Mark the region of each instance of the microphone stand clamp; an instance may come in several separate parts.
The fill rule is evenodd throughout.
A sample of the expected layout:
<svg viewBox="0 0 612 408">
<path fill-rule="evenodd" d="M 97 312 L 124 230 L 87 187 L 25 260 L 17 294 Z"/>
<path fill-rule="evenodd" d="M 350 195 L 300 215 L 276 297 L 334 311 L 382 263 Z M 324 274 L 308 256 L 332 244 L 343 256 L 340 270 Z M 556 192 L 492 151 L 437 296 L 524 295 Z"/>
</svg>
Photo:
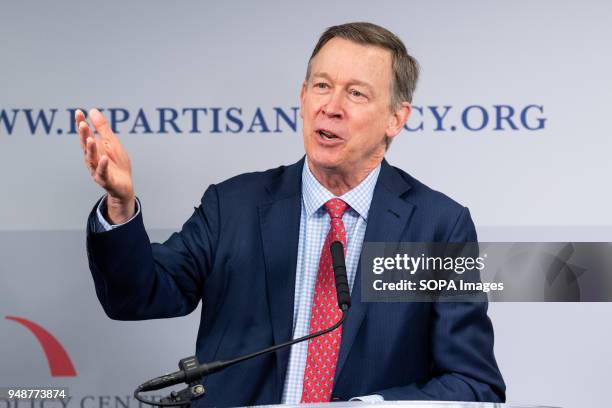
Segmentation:
<svg viewBox="0 0 612 408">
<path fill-rule="evenodd" d="M 164 404 L 170 404 L 178 406 L 184 406 L 189 407 L 194 399 L 202 397 L 205 393 L 205 387 L 197 381 L 189 383 L 188 387 L 178 391 L 173 391 L 167 396 L 161 399 L 160 402 Z M 196 356 L 192 356 L 180 360 L 178 365 L 180 370 L 187 373 L 192 370 L 198 367 L 199 363 Z"/>
</svg>

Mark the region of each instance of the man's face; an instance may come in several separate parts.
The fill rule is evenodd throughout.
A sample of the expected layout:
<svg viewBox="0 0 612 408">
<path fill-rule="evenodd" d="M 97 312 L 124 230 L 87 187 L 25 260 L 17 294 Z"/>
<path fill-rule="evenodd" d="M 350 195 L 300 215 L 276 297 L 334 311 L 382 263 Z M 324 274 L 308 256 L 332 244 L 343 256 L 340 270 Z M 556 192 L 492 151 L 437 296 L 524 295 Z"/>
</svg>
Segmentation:
<svg viewBox="0 0 612 408">
<path fill-rule="evenodd" d="M 392 70 L 391 66 L 392 58 L 390 51 L 379 47 L 358 44 L 341 38 L 334 38 L 327 42 L 311 62 L 310 78 L 302 85 L 300 115 L 303 120 L 303 133 L 305 150 L 310 163 L 318 170 L 346 173 L 373 169 L 382 159 L 385 152 L 385 138 L 395 136 L 401 129 L 409 112 L 410 104 L 404 103 L 405 118 L 390 110 Z"/>
</svg>

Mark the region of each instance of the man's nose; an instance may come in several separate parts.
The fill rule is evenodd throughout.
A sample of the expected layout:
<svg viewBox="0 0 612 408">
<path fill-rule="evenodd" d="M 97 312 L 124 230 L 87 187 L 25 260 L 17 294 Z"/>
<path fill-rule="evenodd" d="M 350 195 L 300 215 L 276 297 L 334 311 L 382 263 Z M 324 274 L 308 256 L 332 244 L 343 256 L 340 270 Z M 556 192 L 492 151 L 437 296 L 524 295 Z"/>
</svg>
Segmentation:
<svg viewBox="0 0 612 408">
<path fill-rule="evenodd" d="M 330 93 L 321 111 L 326 115 L 331 118 L 339 118 L 343 117 L 344 109 L 343 103 L 344 103 L 342 90 L 337 90 Z"/>
</svg>

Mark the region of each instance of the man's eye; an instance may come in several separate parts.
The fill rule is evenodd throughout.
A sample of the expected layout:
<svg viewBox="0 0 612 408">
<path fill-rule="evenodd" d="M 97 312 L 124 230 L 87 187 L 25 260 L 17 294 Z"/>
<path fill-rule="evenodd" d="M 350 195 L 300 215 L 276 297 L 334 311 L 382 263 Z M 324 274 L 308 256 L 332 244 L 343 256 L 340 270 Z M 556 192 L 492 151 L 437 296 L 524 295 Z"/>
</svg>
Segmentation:
<svg viewBox="0 0 612 408">
<path fill-rule="evenodd" d="M 328 88 L 328 84 L 324 83 L 317 83 L 313 86 L 315 86 L 315 88 L 324 89 Z"/>
<path fill-rule="evenodd" d="M 359 91 L 354 89 L 352 89 L 349 91 L 352 96 L 359 97 L 365 97 L 365 95 Z"/>
</svg>

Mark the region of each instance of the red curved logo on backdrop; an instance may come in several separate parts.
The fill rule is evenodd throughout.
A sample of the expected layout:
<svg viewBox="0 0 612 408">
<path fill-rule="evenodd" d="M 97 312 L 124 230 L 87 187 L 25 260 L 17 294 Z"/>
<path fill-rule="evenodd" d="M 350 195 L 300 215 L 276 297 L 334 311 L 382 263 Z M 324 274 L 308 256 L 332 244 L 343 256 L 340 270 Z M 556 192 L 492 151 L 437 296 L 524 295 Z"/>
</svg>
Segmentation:
<svg viewBox="0 0 612 408">
<path fill-rule="evenodd" d="M 6 316 L 6 319 L 14 321 L 24 326 L 31 331 L 40 344 L 45 354 L 51 372 L 51 376 L 56 377 L 73 377 L 77 375 L 71 360 L 64 348 L 58 340 L 44 328 L 37 324 L 27 319 L 11 316 Z"/>
</svg>

